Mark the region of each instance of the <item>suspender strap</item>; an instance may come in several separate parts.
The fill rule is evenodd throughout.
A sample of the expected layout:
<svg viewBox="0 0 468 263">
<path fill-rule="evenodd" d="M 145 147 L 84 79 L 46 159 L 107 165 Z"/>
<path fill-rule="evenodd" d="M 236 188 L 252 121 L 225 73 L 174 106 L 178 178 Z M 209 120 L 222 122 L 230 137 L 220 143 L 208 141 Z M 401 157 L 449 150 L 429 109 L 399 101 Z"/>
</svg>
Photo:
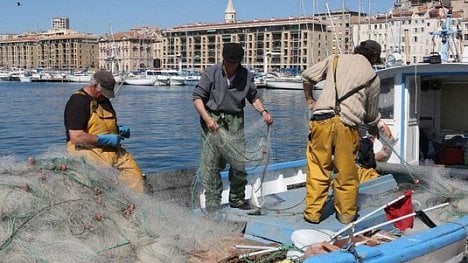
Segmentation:
<svg viewBox="0 0 468 263">
<path fill-rule="evenodd" d="M 340 106 L 340 102 L 338 98 L 337 84 L 336 79 L 336 71 L 339 55 L 335 55 L 334 59 L 333 60 L 333 72 L 335 87 L 335 114 L 339 115 L 340 111 L 341 111 Z"/>
<path fill-rule="evenodd" d="M 338 99 L 338 102 L 342 102 L 343 101 L 352 95 L 356 93 L 363 88 L 364 88 L 373 82 L 377 77 L 377 75 L 374 75 L 374 77 L 366 83 L 362 85 L 356 87 L 351 90 L 343 96 Z"/>
</svg>

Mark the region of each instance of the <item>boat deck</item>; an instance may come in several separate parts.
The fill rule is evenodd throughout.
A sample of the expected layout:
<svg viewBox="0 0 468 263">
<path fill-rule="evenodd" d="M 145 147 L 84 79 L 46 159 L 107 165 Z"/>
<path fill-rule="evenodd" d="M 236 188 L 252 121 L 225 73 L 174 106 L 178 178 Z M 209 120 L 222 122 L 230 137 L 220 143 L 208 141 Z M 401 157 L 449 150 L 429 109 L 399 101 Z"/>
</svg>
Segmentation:
<svg viewBox="0 0 468 263">
<path fill-rule="evenodd" d="M 284 192 L 267 196 L 264 200 L 263 208 L 254 210 L 243 210 L 231 208 L 227 205 L 223 206 L 216 220 L 223 220 L 241 222 L 246 223 L 244 234 L 246 238 L 266 243 L 276 242 L 286 245 L 292 245 L 291 236 L 294 231 L 300 229 L 325 229 L 335 232 L 341 229 L 345 226 L 336 219 L 333 205 L 333 201 L 329 198 L 320 224 L 310 224 L 303 219 L 303 212 L 305 205 L 305 187 L 295 188 Z M 359 194 L 358 205 L 367 203 L 372 196 L 398 189 L 397 184 L 392 175 L 386 175 L 361 185 Z M 356 226 L 356 231 L 367 228 L 383 221 L 385 216 L 382 210 Z M 369 209 L 361 206 L 358 214 L 363 215 L 370 213 L 373 209 Z M 194 212 L 198 215 L 203 215 L 203 211 L 197 208 Z"/>
</svg>

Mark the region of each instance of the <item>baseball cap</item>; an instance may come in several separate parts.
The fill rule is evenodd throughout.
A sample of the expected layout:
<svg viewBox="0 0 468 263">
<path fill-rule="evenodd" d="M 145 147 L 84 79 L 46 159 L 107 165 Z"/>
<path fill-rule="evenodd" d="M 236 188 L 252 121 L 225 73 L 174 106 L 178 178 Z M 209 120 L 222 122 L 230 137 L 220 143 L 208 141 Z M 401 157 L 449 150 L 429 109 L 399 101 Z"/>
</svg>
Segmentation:
<svg viewBox="0 0 468 263">
<path fill-rule="evenodd" d="M 361 47 L 365 48 L 373 53 L 377 58 L 377 62 L 379 63 L 383 63 L 380 56 L 381 52 L 381 45 L 377 42 L 373 40 L 365 40 L 367 41 L 362 41 L 360 44 Z"/>
<path fill-rule="evenodd" d="M 223 51 L 222 54 L 223 58 L 226 62 L 233 63 L 240 63 L 244 55 L 244 51 L 240 44 L 236 43 L 230 43 L 225 43 L 223 47 Z"/>
<path fill-rule="evenodd" d="M 104 70 L 102 70 L 97 72 L 93 75 L 93 79 L 102 87 L 102 93 L 105 97 L 110 98 L 114 98 L 115 96 L 114 92 L 115 80 L 111 72 Z"/>
</svg>

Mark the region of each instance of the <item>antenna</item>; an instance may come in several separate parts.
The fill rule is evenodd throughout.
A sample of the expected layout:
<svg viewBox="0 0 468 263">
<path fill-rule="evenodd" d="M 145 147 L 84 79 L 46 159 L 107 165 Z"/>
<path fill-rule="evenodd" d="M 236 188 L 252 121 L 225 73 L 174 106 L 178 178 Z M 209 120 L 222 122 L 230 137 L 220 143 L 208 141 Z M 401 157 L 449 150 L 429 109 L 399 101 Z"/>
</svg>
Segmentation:
<svg viewBox="0 0 468 263">
<path fill-rule="evenodd" d="M 446 22 L 442 24 L 442 27 L 440 31 L 436 32 L 433 32 L 429 33 L 432 35 L 436 35 L 441 37 L 442 46 L 441 51 L 441 62 L 444 63 L 448 61 L 448 57 L 449 57 L 448 53 L 450 48 L 450 39 L 455 35 L 457 35 L 461 33 L 461 31 L 458 27 L 457 30 L 452 30 L 451 27 L 452 19 L 452 15 L 451 2 L 448 0 L 441 0 L 440 2 L 443 9 L 447 9 L 445 21 Z"/>
</svg>

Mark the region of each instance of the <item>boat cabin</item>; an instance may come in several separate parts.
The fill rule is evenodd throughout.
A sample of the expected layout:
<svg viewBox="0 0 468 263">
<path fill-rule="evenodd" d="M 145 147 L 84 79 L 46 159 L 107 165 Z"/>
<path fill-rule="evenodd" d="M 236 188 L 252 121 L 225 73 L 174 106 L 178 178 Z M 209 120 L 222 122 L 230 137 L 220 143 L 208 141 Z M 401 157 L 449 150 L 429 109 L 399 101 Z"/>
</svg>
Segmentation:
<svg viewBox="0 0 468 263">
<path fill-rule="evenodd" d="M 381 93 L 379 106 L 382 118 L 392 131 L 394 137 L 397 141 L 393 147 L 394 151 L 387 162 L 394 163 L 401 163 L 400 157 L 409 164 L 419 164 L 430 163 L 450 165 L 468 165 L 466 155 L 468 158 L 468 120 L 467 116 L 468 108 L 468 64 L 458 63 L 450 63 L 446 64 L 418 64 L 392 67 L 376 71 L 381 80 Z"/>
</svg>

